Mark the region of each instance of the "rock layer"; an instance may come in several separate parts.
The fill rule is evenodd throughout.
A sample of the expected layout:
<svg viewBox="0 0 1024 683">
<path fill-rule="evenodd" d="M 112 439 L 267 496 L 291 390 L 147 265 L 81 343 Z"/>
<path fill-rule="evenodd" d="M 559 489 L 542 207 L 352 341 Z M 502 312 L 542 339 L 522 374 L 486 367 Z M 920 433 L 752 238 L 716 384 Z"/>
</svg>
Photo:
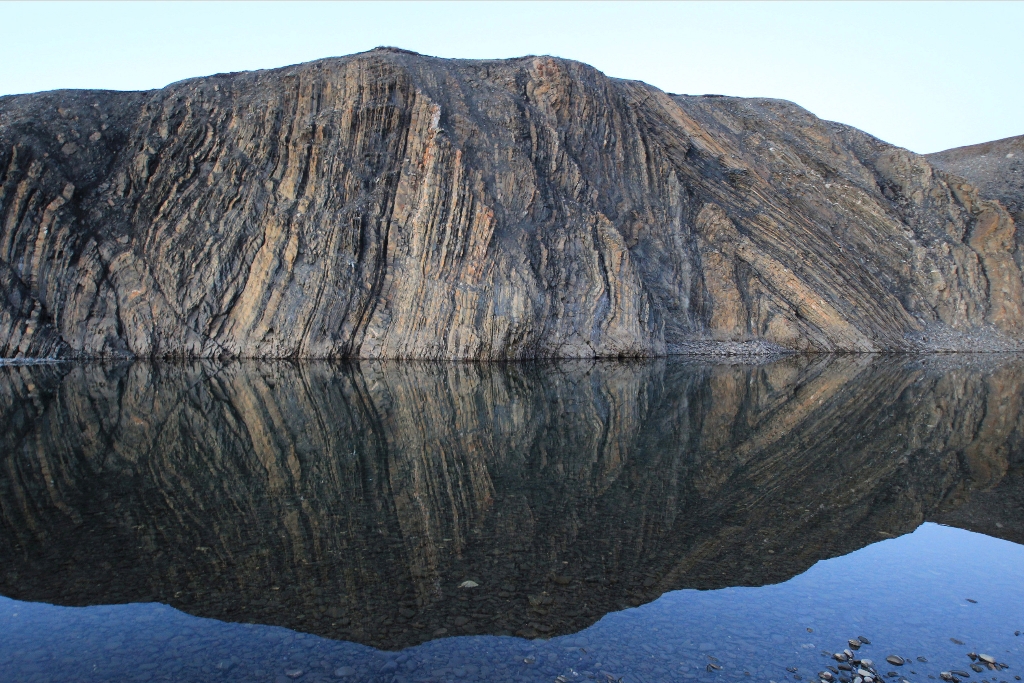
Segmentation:
<svg viewBox="0 0 1024 683">
<path fill-rule="evenodd" d="M 777 100 L 669 95 L 643 83 L 612 79 L 583 64 L 545 56 L 496 61 L 441 60 L 391 48 L 274 70 L 196 78 L 150 92 L 59 91 L 0 99 L 0 357 L 367 357 L 502 359 L 533 357 L 651 356 L 667 353 L 783 349 L 821 351 L 983 350 L 1015 348 L 1024 323 L 1020 244 L 1011 214 L 961 179 L 936 170 L 925 158 Z"/>
</svg>

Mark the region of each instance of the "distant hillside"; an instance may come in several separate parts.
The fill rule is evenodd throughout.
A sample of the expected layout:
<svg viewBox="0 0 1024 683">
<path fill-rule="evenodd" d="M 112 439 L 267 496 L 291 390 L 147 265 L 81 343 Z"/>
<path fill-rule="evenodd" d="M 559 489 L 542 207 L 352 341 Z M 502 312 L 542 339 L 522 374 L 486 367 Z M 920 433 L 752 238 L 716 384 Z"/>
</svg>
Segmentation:
<svg viewBox="0 0 1024 683">
<path fill-rule="evenodd" d="M 984 195 L 998 200 L 1013 214 L 1019 227 L 1024 217 L 1024 135 L 985 143 L 951 149 L 925 156 L 934 167 L 962 177 L 977 187 Z"/>
</svg>

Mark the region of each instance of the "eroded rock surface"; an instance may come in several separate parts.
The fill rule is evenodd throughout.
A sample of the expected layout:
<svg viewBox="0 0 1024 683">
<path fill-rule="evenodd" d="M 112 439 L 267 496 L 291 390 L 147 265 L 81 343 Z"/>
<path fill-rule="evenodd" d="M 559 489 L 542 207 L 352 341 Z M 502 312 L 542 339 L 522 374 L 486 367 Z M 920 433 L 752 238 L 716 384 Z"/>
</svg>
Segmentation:
<svg viewBox="0 0 1024 683">
<path fill-rule="evenodd" d="M 641 356 L 693 351 L 992 349 L 1015 348 L 1024 324 L 1020 241 L 1010 213 L 970 185 L 936 170 L 927 159 L 779 100 L 671 96 L 643 83 L 612 79 L 583 64 L 543 56 L 497 61 L 442 60 L 391 49 L 272 70 L 191 79 L 151 92 L 60 91 L 0 98 L 0 357 L 326 357 L 487 358 Z"/>
<path fill-rule="evenodd" d="M 1022 465 L 1024 362 L 980 354 L 965 359 L 801 355 L 761 366 L 665 361 L 478 364 L 366 362 L 355 364 L 228 363 L 0 367 L 0 594 L 18 599 L 72 605 L 159 601 L 200 616 L 272 624 L 395 650 L 446 634 L 493 633 L 531 637 L 578 632 L 611 611 L 647 602 L 672 589 L 763 585 L 787 580 L 818 562 L 913 530 L 926 519 L 959 524 L 1017 541 L 1024 523 Z"/>
<path fill-rule="evenodd" d="M 976 187 L 987 197 L 999 200 L 1011 214 L 1018 225 L 1024 220 L 1024 135 L 953 149 L 927 155 L 928 161 L 935 167 L 963 178 Z"/>
</svg>

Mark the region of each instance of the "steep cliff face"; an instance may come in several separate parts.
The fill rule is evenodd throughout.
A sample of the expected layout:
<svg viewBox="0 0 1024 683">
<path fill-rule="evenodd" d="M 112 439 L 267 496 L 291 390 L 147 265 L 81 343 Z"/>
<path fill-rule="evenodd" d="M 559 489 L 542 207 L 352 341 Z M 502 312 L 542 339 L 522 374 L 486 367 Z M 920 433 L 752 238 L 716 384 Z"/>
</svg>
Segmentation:
<svg viewBox="0 0 1024 683">
<path fill-rule="evenodd" d="M 1016 540 L 1023 525 L 1024 361 L 986 356 L 921 361 L 885 356 L 795 356 L 766 366 L 716 365 L 693 361 L 456 364 L 363 362 L 356 364 L 227 363 L 0 367 L 0 595 L 68 605 L 160 601 L 204 617 L 274 624 L 391 649 L 413 645 L 438 634 L 513 633 L 528 637 L 579 631 L 611 611 L 647 602 L 672 589 L 776 584 L 818 562 L 912 530 L 925 520 L 945 521 Z M 481 585 L 469 593 L 458 585 L 468 578 Z"/>
<path fill-rule="evenodd" d="M 210 76 L 143 93 L 68 91 L 0 98 L 0 356 L 180 356 L 484 358 L 638 356 L 691 351 L 787 349 L 856 351 L 1013 348 L 1024 325 L 1021 252 L 1012 216 L 958 177 L 953 181 L 921 157 L 780 101 L 668 95 L 646 84 L 612 79 L 583 64 L 541 56 L 501 61 L 454 61 L 384 49 L 270 71 Z"/>
</svg>

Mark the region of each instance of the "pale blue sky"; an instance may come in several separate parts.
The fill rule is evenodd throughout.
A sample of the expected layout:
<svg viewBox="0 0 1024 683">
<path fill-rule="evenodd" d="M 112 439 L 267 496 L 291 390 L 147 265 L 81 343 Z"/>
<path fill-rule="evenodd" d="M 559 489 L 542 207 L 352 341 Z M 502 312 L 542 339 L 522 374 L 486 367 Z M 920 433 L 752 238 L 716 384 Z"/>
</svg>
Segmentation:
<svg viewBox="0 0 1024 683">
<path fill-rule="evenodd" d="M 800 3 L 588 3 L 414 2 L 346 3 L 207 2 L 30 3 L 0 2 L 0 95 L 63 88 L 149 89 L 190 77 L 220 72 L 274 67 L 391 45 L 442 57 L 497 58 L 546 53 L 589 63 L 612 76 L 643 80 L 670 92 L 779 97 L 795 101 L 819 116 L 857 126 L 881 138 L 923 153 L 1024 133 L 1024 2 Z"/>
</svg>

